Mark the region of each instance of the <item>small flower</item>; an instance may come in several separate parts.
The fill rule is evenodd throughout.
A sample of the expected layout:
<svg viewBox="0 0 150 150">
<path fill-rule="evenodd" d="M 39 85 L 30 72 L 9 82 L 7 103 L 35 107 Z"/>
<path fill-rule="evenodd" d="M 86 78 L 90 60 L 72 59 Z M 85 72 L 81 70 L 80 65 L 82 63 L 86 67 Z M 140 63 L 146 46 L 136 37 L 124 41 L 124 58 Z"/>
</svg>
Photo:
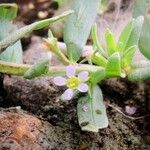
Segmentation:
<svg viewBox="0 0 150 150">
<path fill-rule="evenodd" d="M 54 84 L 58 86 L 65 86 L 65 85 L 69 88 L 62 94 L 62 98 L 65 100 L 71 100 L 73 98 L 74 92 L 75 90 L 79 90 L 80 92 L 84 93 L 88 91 L 88 86 L 85 82 L 87 81 L 89 77 L 89 73 L 87 71 L 83 71 L 78 74 L 78 76 L 76 76 L 76 71 L 75 66 L 71 65 L 70 65 L 66 67 L 66 75 L 68 78 L 61 77 L 61 76 L 54 77 L 53 80 Z"/>
</svg>

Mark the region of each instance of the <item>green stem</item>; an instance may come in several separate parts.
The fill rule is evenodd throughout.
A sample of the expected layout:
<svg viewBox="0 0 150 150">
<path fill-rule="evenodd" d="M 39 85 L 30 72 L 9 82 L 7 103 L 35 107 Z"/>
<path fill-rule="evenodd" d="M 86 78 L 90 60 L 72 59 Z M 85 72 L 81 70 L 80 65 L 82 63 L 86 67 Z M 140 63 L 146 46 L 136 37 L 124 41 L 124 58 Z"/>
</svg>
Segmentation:
<svg viewBox="0 0 150 150">
<path fill-rule="evenodd" d="M 24 76 L 24 74 L 28 69 L 32 67 L 32 65 L 19 64 L 13 63 L 8 62 L 0 61 L 0 72 L 3 73 L 7 74 L 20 76 Z M 49 69 L 48 73 L 43 76 L 52 76 L 65 75 L 66 73 L 66 66 L 50 66 Z M 88 71 L 90 73 L 104 69 L 103 67 L 94 66 L 90 65 L 86 65 L 78 64 L 80 65 L 75 65 L 76 69 L 77 72 L 84 71 Z"/>
</svg>

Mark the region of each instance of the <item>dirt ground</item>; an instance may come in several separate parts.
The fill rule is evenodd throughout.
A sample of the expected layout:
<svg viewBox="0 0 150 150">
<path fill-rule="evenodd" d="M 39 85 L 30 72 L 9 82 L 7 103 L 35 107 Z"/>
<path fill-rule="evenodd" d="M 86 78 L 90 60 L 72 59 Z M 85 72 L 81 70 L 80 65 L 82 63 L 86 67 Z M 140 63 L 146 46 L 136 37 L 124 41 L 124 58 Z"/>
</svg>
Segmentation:
<svg viewBox="0 0 150 150">
<path fill-rule="evenodd" d="M 149 109 L 150 103 L 150 85 L 148 81 L 146 82 L 133 83 L 126 80 L 118 79 L 111 79 L 104 81 L 100 84 L 104 95 L 104 100 L 106 104 L 108 119 L 109 117 L 109 124 L 108 128 L 100 130 L 99 133 L 82 132 L 78 124 L 76 108 L 77 108 L 77 99 L 67 102 L 61 102 L 58 98 L 64 89 L 59 89 L 51 83 L 51 78 L 40 78 L 32 80 L 24 79 L 20 77 L 1 75 L 0 76 L 0 150 L 35 150 L 95 150 L 150 150 L 150 117 L 146 116 L 150 113 Z M 110 27 L 114 32 L 117 39 L 120 32 L 124 26 L 132 16 L 132 10 L 133 0 L 110 0 L 108 8 L 103 15 L 98 15 L 97 20 L 100 41 L 105 45 L 103 35 L 106 27 Z M 28 64 L 33 64 L 43 55 L 48 54 L 47 50 L 42 46 L 42 39 L 38 35 L 46 36 L 47 32 L 47 28 L 34 33 L 31 38 L 23 38 L 24 54 L 24 62 Z M 45 0 L 34 2 L 36 6 L 33 10 L 27 9 L 29 5 L 27 2 L 19 7 L 22 8 L 17 19 L 18 24 L 27 24 L 40 19 L 37 12 L 44 11 L 48 11 L 47 16 L 45 17 L 50 17 L 56 13 L 58 8 L 56 4 Z M 126 110 L 127 106 L 136 108 L 135 114 L 129 115 Z M 62 39 L 60 34 L 58 38 Z M 59 59 L 55 62 L 59 63 Z"/>
</svg>

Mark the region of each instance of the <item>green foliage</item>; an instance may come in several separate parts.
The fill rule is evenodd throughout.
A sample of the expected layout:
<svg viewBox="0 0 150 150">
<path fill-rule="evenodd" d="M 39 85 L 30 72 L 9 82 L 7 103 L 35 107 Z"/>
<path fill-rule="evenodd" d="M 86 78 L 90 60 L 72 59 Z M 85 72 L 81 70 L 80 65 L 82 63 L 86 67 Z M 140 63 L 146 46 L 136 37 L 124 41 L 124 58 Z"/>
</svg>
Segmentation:
<svg viewBox="0 0 150 150">
<path fill-rule="evenodd" d="M 144 16 L 144 22 L 140 38 L 139 43 L 139 47 L 144 56 L 148 58 L 149 60 L 150 58 L 150 41 L 149 43 L 150 39 L 150 0 L 136 0 L 135 3 L 134 7 L 134 11 L 133 16 L 136 17 L 142 15 Z"/>
<path fill-rule="evenodd" d="M 73 7 L 74 13 L 68 17 L 67 21 L 66 22 L 64 33 L 64 40 L 67 46 L 68 54 L 70 61 L 74 62 L 78 61 L 81 55 L 83 48 L 85 45 L 87 41 L 88 37 L 90 33 L 91 28 L 93 24 L 97 14 L 97 9 L 99 2 L 99 0 L 92 0 L 94 1 L 88 0 L 74 0 Z"/>
<path fill-rule="evenodd" d="M 1 42 L 1 41 L 9 36 L 11 32 L 17 29 L 17 27 L 16 26 L 12 24 L 13 19 L 17 18 L 16 17 L 17 11 L 17 6 L 14 4 L 0 4 L 0 44 Z M 9 46 L 4 52 L 0 54 L 0 60 L 3 60 L 9 62 L 22 63 L 22 48 L 21 43 L 22 42 L 18 41 L 12 46 Z M 1 44 L 0 46 L 1 48 Z"/>
<path fill-rule="evenodd" d="M 92 27 L 91 32 L 93 44 L 93 47 L 95 51 L 99 51 L 102 56 L 106 56 L 106 53 L 103 49 L 99 41 L 97 31 L 97 27 L 96 22 Z"/>
<path fill-rule="evenodd" d="M 105 33 L 105 37 L 107 48 L 108 55 L 110 56 L 114 53 L 116 52 L 116 44 L 114 36 L 112 32 L 108 29 L 107 29 Z"/>
<path fill-rule="evenodd" d="M 88 95 L 85 97 L 80 98 L 78 102 L 77 110 L 78 116 L 79 126 L 80 124 L 81 129 L 85 131 L 98 132 L 99 129 L 106 128 L 108 125 L 108 119 L 106 114 L 106 110 L 105 106 L 103 102 L 103 98 L 101 90 L 96 84 L 92 89 L 92 97 L 91 97 Z"/>
<path fill-rule="evenodd" d="M 49 69 L 49 59 L 42 59 L 44 60 L 39 60 L 41 61 L 37 62 L 37 64 L 36 64 L 30 68 L 25 72 L 24 77 L 28 79 L 33 79 L 33 78 L 41 76 L 47 73 Z"/>
<path fill-rule="evenodd" d="M 109 56 L 108 62 L 106 68 L 106 76 L 108 77 L 112 77 L 121 76 L 121 61 L 120 54 L 117 52 L 115 53 L 110 57 Z"/>
<path fill-rule="evenodd" d="M 102 68 L 97 71 L 91 73 L 90 76 L 90 81 L 92 85 L 94 85 L 98 83 L 104 79 L 105 77 L 105 70 L 106 69 Z"/>
<path fill-rule="evenodd" d="M 66 12 L 61 15 L 48 19 L 47 19 L 40 21 L 34 23 L 30 25 L 28 25 L 20 29 L 13 32 L 8 36 L 10 37 L 7 37 L 1 41 L 0 42 L 0 50 L 7 47 L 23 37 L 28 34 L 35 30 L 38 30 L 43 28 L 56 21 L 65 17 L 73 12 L 74 11 L 68 11 Z"/>
<path fill-rule="evenodd" d="M 128 48 L 123 54 L 121 59 L 122 67 L 125 68 L 131 66 L 131 63 L 134 55 L 137 47 L 136 46 L 132 46 Z"/>
<path fill-rule="evenodd" d="M 139 40 L 142 27 L 144 19 L 143 16 L 141 16 L 137 18 L 132 20 L 132 21 L 128 23 L 128 24 L 124 29 L 121 34 L 119 38 L 119 40 L 117 44 L 117 50 L 121 53 L 127 50 L 132 46 L 137 45 L 138 47 L 138 42 Z"/>
</svg>

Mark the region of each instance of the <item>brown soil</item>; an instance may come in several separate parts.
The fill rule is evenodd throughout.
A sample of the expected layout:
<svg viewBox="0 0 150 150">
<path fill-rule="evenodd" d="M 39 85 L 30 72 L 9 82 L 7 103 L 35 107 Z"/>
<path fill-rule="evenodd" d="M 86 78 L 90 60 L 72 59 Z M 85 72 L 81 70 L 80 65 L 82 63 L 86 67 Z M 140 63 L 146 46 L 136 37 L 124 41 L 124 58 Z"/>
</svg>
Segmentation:
<svg viewBox="0 0 150 150">
<path fill-rule="evenodd" d="M 65 88 L 57 89 L 51 82 L 51 78 L 40 78 L 32 80 L 29 80 L 18 77 L 2 76 L 1 74 L 0 83 L 1 88 L 0 93 L 0 107 L 6 108 L 7 110 L 1 109 L 0 116 L 0 149 L 17 150 L 17 146 L 19 147 L 21 142 L 21 149 L 26 150 L 26 149 L 49 150 L 49 149 L 56 150 L 107 150 L 146 150 L 150 149 L 150 131 L 149 127 L 150 123 L 149 117 L 145 117 L 135 120 L 123 115 L 117 111 L 118 109 L 122 112 L 127 115 L 125 111 L 125 106 L 135 106 L 137 109 L 136 113 L 131 116 L 134 117 L 144 116 L 150 113 L 149 111 L 150 87 L 148 83 L 132 83 L 126 80 L 114 79 L 110 79 L 101 83 L 100 86 L 103 92 L 106 104 L 109 121 L 109 127 L 101 130 L 98 133 L 82 132 L 78 124 L 76 108 L 77 104 L 77 98 L 67 103 L 59 101 L 59 96 Z M 43 50 L 41 39 L 37 38 L 37 37 L 28 42 L 31 46 L 24 52 L 24 63 L 34 64 L 42 55 L 48 54 L 48 52 Z M 119 7 L 123 18 L 117 19 L 118 29 L 114 28 L 114 32 L 118 35 L 122 28 L 131 16 L 131 11 L 132 1 L 124 0 Z M 113 4 L 115 2 L 115 8 L 113 5 L 111 0 L 110 3 L 110 7 L 104 14 L 103 19 L 111 24 L 115 17 L 114 12 L 116 13 L 117 2 L 113 0 Z M 19 111 L 8 109 L 8 107 L 16 106 L 20 105 L 23 109 L 31 113 L 30 116 L 28 113 L 21 110 Z M 18 134 L 16 137 L 16 132 L 18 133 L 18 127 L 24 130 L 23 134 L 19 132 L 19 137 L 24 134 L 28 137 L 18 139 Z M 32 22 L 38 19 L 35 14 L 28 17 L 31 18 L 33 17 Z M 15 136 L 15 142 L 10 141 L 12 135 Z M 35 129 L 33 135 L 31 136 L 32 127 Z M 55 59 L 57 61 L 53 64 L 56 65 L 60 61 Z M 10 128 L 13 132 L 13 134 L 9 134 Z M 42 143 L 39 143 L 39 138 L 42 138 Z M 46 35 L 46 32 L 42 30 L 42 34 Z M 97 22 L 103 23 L 98 18 Z M 34 124 L 34 126 L 30 126 L 30 122 Z M 5 129 L 8 132 L 1 132 Z M 9 139 L 3 142 L 1 141 L 5 139 Z M 48 6 L 51 4 L 46 2 Z M 29 141 L 30 145 L 26 145 Z M 127 19 L 124 18 L 126 15 Z M 30 22 L 29 18 L 28 22 Z"/>
</svg>

